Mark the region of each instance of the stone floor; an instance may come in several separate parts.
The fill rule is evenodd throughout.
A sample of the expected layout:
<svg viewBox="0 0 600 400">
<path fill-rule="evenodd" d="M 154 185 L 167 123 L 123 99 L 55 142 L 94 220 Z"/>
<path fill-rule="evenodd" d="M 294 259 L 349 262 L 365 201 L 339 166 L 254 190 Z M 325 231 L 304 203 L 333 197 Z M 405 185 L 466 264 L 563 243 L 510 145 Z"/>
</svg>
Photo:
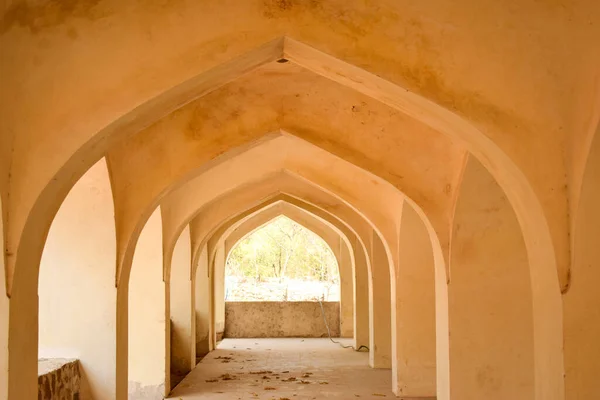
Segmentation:
<svg viewBox="0 0 600 400">
<path fill-rule="evenodd" d="M 391 370 L 373 369 L 368 366 L 368 353 L 344 349 L 326 339 L 224 339 L 216 350 L 206 356 L 196 367 L 175 389 L 169 398 L 175 400 L 229 400 L 252 399 L 275 400 L 335 399 L 369 399 L 396 398 L 391 391 Z"/>
</svg>

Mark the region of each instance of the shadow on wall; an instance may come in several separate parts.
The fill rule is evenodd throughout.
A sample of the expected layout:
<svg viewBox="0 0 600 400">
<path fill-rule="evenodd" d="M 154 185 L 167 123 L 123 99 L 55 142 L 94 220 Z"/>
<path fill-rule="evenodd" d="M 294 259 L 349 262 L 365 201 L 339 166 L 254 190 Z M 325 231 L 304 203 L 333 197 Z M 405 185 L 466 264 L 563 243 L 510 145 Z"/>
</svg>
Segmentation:
<svg viewBox="0 0 600 400">
<path fill-rule="evenodd" d="M 187 360 L 181 358 L 176 356 L 177 352 L 171 350 L 171 364 L 170 373 L 171 385 L 171 389 L 174 389 L 183 379 L 190 371 L 187 364 Z M 181 337 L 181 330 L 175 329 L 175 323 L 170 319 L 170 346 L 173 350 L 173 346 L 183 342 L 184 337 Z"/>
</svg>

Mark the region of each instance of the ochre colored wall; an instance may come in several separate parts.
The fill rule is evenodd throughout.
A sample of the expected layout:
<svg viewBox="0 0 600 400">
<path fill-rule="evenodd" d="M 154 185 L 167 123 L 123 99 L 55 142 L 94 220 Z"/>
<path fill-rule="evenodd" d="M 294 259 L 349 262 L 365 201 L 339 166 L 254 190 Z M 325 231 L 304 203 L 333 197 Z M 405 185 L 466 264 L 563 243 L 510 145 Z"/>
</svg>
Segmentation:
<svg viewBox="0 0 600 400">
<path fill-rule="evenodd" d="M 392 377 L 392 387 L 396 395 L 410 397 L 431 397 L 436 395 L 436 364 L 435 295 L 434 261 L 431 240 L 425 225 L 412 206 L 405 202 L 402 208 L 398 253 L 399 262 L 395 267 L 395 296 L 392 300 L 392 311 L 396 317 L 396 342 L 393 360 L 397 367 Z"/>
<path fill-rule="evenodd" d="M 146 224 L 138 240 L 135 251 L 129 284 L 128 366 L 129 400 L 161 400 L 165 394 L 165 380 L 166 376 L 165 365 L 166 350 L 165 345 L 166 337 L 165 308 L 166 296 L 163 278 L 162 235 L 162 229 L 160 209 L 157 208 Z"/>
<path fill-rule="evenodd" d="M 597 132 L 588 159 L 577 214 L 575 218 L 572 279 L 571 286 L 563 298 L 565 329 L 565 350 L 566 388 L 567 400 L 594 399 L 600 398 L 600 291 L 598 287 L 600 279 L 600 136 Z"/>
<path fill-rule="evenodd" d="M 190 236 L 189 227 L 186 227 L 177 240 L 170 265 L 170 285 L 169 289 L 170 295 L 171 345 L 171 366 L 170 371 L 179 375 L 189 372 L 195 365 L 195 337 L 193 337 L 192 319 L 195 318 L 192 311 L 191 257 Z"/>
<path fill-rule="evenodd" d="M 449 291 L 450 349 L 450 387 L 452 399 L 521 400 L 530 400 L 534 398 L 533 330 L 531 289 L 527 253 L 519 225 L 512 207 L 503 192 L 494 179 L 479 162 L 471 158 L 466 166 L 454 216 Z"/>
<path fill-rule="evenodd" d="M 201 356 L 209 352 L 209 342 L 210 306 L 210 290 L 208 272 L 208 256 L 206 244 L 199 253 L 195 275 L 195 314 L 196 324 L 195 328 L 196 336 L 196 348 L 197 356 Z"/>
<path fill-rule="evenodd" d="M 89 170 L 71 190 L 53 221 L 43 253 L 40 269 L 39 292 L 39 358 L 76 358 L 80 360 L 82 371 L 82 399 L 111 400 L 115 398 L 116 332 L 116 308 L 115 263 L 116 255 L 114 214 L 111 187 L 106 163 L 103 158 Z"/>
<path fill-rule="evenodd" d="M 248 338 L 259 337 L 266 338 L 295 337 L 314 338 L 329 337 L 319 302 L 225 302 L 225 325 L 224 338 Z M 340 337 L 340 302 L 323 302 L 322 305 L 332 337 Z"/>
</svg>

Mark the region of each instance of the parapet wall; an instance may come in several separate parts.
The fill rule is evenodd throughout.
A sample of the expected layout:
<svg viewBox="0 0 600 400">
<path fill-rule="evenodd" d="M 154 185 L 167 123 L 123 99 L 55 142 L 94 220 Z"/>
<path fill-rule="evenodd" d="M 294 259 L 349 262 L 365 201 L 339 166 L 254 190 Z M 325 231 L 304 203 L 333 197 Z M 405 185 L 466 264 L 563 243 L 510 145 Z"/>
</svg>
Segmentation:
<svg viewBox="0 0 600 400">
<path fill-rule="evenodd" d="M 225 302 L 225 325 L 224 338 L 299 337 L 314 338 L 327 337 L 327 330 L 323 318 L 319 302 Z M 326 318 L 330 328 L 332 337 L 340 337 L 340 302 L 322 302 Z"/>
<path fill-rule="evenodd" d="M 40 359 L 38 363 L 38 400 L 72 400 L 80 398 L 81 377 L 78 360 L 70 359 Z"/>
</svg>

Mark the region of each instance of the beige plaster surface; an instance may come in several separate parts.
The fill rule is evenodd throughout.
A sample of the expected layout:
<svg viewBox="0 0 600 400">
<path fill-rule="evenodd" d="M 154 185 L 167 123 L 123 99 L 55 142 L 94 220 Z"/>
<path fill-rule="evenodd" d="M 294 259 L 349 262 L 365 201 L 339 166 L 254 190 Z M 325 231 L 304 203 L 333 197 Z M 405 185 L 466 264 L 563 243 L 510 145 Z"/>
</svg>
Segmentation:
<svg viewBox="0 0 600 400">
<path fill-rule="evenodd" d="M 172 254 L 170 273 L 168 282 L 170 297 L 168 313 L 171 323 L 170 350 L 170 373 L 178 375 L 183 375 L 187 373 L 194 367 L 196 358 L 195 343 L 195 336 L 192 325 L 195 318 L 193 310 L 191 270 L 190 229 L 186 227 L 178 239 Z"/>
<path fill-rule="evenodd" d="M 198 255 L 192 259 L 194 269 L 193 267 L 192 276 L 195 281 L 194 291 L 195 305 L 195 321 L 196 343 L 196 356 L 202 356 L 209 352 L 209 338 L 210 332 L 209 328 L 210 320 L 210 308 L 212 300 L 210 289 L 208 261 L 208 255 L 206 246 L 203 246 Z"/>
<path fill-rule="evenodd" d="M 342 400 L 357 398 L 373 400 L 384 398 L 396 398 L 390 390 L 390 370 L 373 369 L 368 366 L 368 355 L 364 352 L 356 352 L 350 349 L 344 349 L 326 339 L 224 339 L 217 350 L 207 356 L 182 382 L 171 394 L 169 398 L 186 400 L 199 399 L 263 399 L 267 400 L 284 398 L 297 399 L 332 398 Z M 235 375 L 235 379 L 223 381 L 220 377 L 226 374 Z M 232 357 L 226 364 L 218 357 Z M 283 380 L 292 378 L 296 379 L 287 382 Z M 271 387 L 276 390 L 264 390 Z M 251 372 L 263 372 L 259 374 Z"/>
<path fill-rule="evenodd" d="M 434 260 L 431 241 L 425 225 L 417 213 L 409 204 L 405 203 L 402 208 L 402 217 L 400 229 L 400 238 L 397 249 L 399 262 L 396 267 L 395 280 L 392 285 L 392 323 L 395 328 L 396 341 L 393 341 L 392 362 L 395 366 L 392 378 L 392 386 L 395 393 L 400 396 L 424 397 L 436 395 L 436 326 Z"/>
<path fill-rule="evenodd" d="M 225 304 L 224 300 L 225 296 L 225 266 L 227 255 L 225 252 L 223 243 L 220 243 L 216 248 L 212 266 L 213 307 L 215 332 L 216 337 L 221 337 L 225 327 Z"/>
<path fill-rule="evenodd" d="M 81 399 L 113 400 L 115 395 L 116 319 L 116 290 L 114 282 L 116 256 L 114 214 L 110 181 L 106 163 L 103 159 L 87 172 L 72 189 L 57 214 L 51 227 L 41 261 L 39 281 L 39 347 L 34 347 L 39 358 L 73 358 L 79 360 L 82 373 Z"/>
<path fill-rule="evenodd" d="M 162 227 L 160 210 L 158 207 L 147 222 L 139 238 L 134 255 L 129 285 L 129 292 L 128 367 L 128 392 L 130 400 L 138 399 L 159 400 L 165 396 L 165 378 L 170 371 L 166 371 L 166 330 L 168 326 L 165 321 L 166 311 L 166 300 L 165 283 L 163 282 Z"/>
<path fill-rule="evenodd" d="M 233 190 L 237 187 L 252 184 L 284 170 L 296 175 L 338 198 L 383 234 L 388 242 L 394 242 L 396 233 L 395 225 L 399 220 L 397 204 L 403 200 L 403 195 L 390 185 L 373 175 L 306 142 L 284 133 L 278 132 L 233 157 L 220 163 L 172 192 L 162 203 L 165 217 L 166 251 L 172 248 L 172 241 L 189 220 L 198 213 L 200 206 Z M 364 193 L 366 189 L 372 193 L 372 197 L 365 198 Z M 352 180 L 352 185 L 341 186 L 341 182 Z M 254 166 L 250 170 L 247 165 Z"/>
<path fill-rule="evenodd" d="M 470 159 L 466 167 L 454 217 L 453 247 L 449 293 L 451 398 L 456 399 L 482 398 L 494 400 L 535 398 L 534 373 L 534 340 L 530 280 L 527 268 L 527 253 L 515 214 L 506 197 L 491 175 L 474 159 Z"/>
<path fill-rule="evenodd" d="M 0 398 L 4 399 L 8 399 L 8 350 L 9 328 L 9 297 L 3 292 L 0 296 Z M 4 243 L 4 229 L 3 225 L 4 219 L 3 214 L 0 214 L 1 218 L 0 219 L 0 238 Z M 0 285 L 5 282 L 5 274 L 0 274 Z M 3 255 L 0 259 L 0 265 L 4 266 L 5 257 Z M 2 202 L 0 200 L 0 207 L 2 206 Z"/>
<path fill-rule="evenodd" d="M 174 183 L 184 182 L 197 170 L 204 170 L 236 147 L 249 147 L 271 132 L 283 130 L 350 162 L 390 182 L 416 201 L 431 214 L 446 246 L 447 241 L 443 224 L 451 214 L 451 201 L 464 151 L 447 139 L 395 110 L 328 79 L 317 75 L 292 63 L 269 63 L 196 101 L 187 105 L 169 118 L 154 125 L 112 150 L 110 156 L 115 172 L 115 183 L 117 203 L 123 205 L 118 214 L 126 221 L 136 221 L 150 203 Z M 375 137 L 362 134 L 367 124 L 381 134 Z M 394 148 L 381 132 L 394 132 Z M 270 153 L 265 159 L 277 157 L 277 153 Z M 126 240 L 130 231 L 121 232 Z M 169 164 L 168 170 L 159 166 Z M 308 127 L 305 121 L 312 121 Z"/>
<path fill-rule="evenodd" d="M 563 307 L 565 318 L 565 348 L 566 400 L 600 397 L 600 386 L 598 382 L 598 371 L 600 371 L 600 344 L 597 339 L 600 335 L 600 293 L 597 286 L 600 278 L 600 248 L 597 243 L 600 236 L 600 186 L 600 137 L 596 136 L 592 145 L 586 168 L 577 215 L 575 219 L 574 242 L 574 258 L 572 284 L 569 290 L 563 297 Z"/>
<path fill-rule="evenodd" d="M 392 368 L 392 331 L 391 300 L 390 274 L 385 267 L 389 263 L 385 248 L 379 236 L 373 231 L 370 244 L 371 250 L 371 269 L 369 278 L 372 282 L 373 290 L 369 291 L 371 308 L 369 314 L 370 336 L 370 344 L 369 348 L 374 350 L 369 353 L 369 363 L 372 368 Z M 380 304 L 380 307 L 375 307 L 374 304 Z"/>
</svg>

